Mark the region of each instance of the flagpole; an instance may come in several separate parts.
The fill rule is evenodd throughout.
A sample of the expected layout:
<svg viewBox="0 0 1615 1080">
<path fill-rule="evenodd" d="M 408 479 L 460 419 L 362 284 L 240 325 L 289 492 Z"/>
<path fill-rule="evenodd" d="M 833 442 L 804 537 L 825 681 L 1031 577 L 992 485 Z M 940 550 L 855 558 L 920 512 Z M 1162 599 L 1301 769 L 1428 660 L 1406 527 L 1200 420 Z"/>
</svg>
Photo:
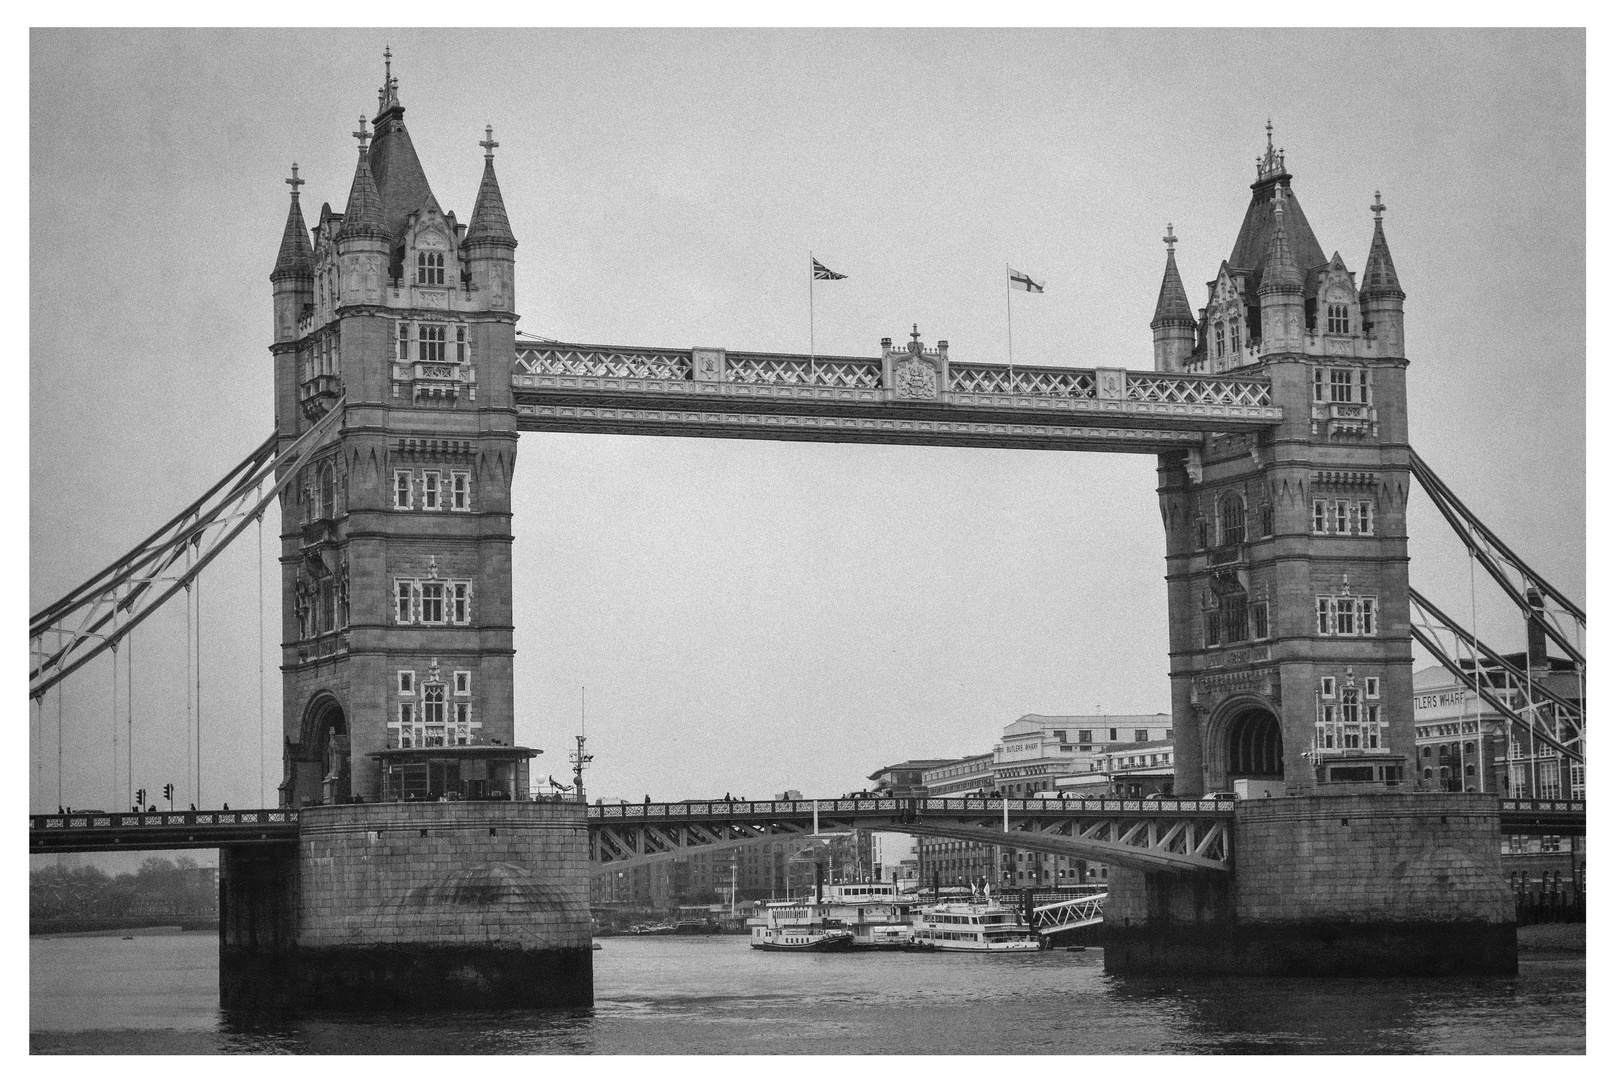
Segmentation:
<svg viewBox="0 0 1615 1080">
<path fill-rule="evenodd" d="M 810 352 L 809 385 L 812 385 L 815 363 L 815 351 L 813 321 L 813 286 L 816 275 L 814 269 L 815 258 L 810 250 L 810 271 L 809 275 L 810 291 Z"/>
<path fill-rule="evenodd" d="M 1012 304 L 1011 299 L 1012 290 L 1010 280 L 1010 269 L 1006 260 L 1005 269 L 1006 295 L 1006 320 L 1008 347 L 1009 373 L 1008 393 L 1013 394 L 1014 375 L 1013 370 Z"/>
</svg>

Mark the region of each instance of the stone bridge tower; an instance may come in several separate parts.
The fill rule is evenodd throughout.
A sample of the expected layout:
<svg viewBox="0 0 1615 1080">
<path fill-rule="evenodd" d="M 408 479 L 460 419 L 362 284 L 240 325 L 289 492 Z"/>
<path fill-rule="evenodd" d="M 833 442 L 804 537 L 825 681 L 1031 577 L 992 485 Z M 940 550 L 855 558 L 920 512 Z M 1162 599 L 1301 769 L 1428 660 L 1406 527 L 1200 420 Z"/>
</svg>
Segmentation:
<svg viewBox="0 0 1615 1080">
<path fill-rule="evenodd" d="M 526 758 L 510 749 L 514 741 L 510 486 L 518 441 L 509 378 L 514 348 L 514 239 L 495 177 L 491 128 L 482 143 L 486 166 L 468 227 L 437 202 L 410 139 L 389 58 L 371 133 L 360 116 L 357 161 L 343 212 L 323 206 L 310 234 L 300 210 L 294 165 L 291 206 L 273 275 L 276 424 L 284 448 L 329 410 L 340 409 L 340 434 L 293 481 L 282 500 L 283 690 L 285 761 L 282 802 L 293 807 L 381 794 L 384 760 L 397 765 L 426 749 L 474 763 L 459 770 L 469 792 L 526 791 Z M 421 759 L 411 777 L 432 784 L 432 764 Z"/>
<path fill-rule="evenodd" d="M 1237 779 L 1268 783 L 1273 794 L 1311 794 L 1414 777 L 1405 507 L 1409 480 L 1402 293 L 1384 236 L 1377 192 L 1371 248 L 1360 286 L 1339 255 L 1325 256 L 1299 205 L 1270 129 L 1238 240 L 1208 286 L 1208 304 L 1193 315 L 1177 268 L 1170 226 L 1166 269 L 1152 326 L 1157 370 L 1214 374 L 1237 369 L 1265 373 L 1285 417 L 1282 426 L 1261 435 L 1207 436 L 1199 449 L 1160 455 L 1158 491 L 1167 540 L 1171 673 L 1179 794 L 1231 789 Z"/>
</svg>

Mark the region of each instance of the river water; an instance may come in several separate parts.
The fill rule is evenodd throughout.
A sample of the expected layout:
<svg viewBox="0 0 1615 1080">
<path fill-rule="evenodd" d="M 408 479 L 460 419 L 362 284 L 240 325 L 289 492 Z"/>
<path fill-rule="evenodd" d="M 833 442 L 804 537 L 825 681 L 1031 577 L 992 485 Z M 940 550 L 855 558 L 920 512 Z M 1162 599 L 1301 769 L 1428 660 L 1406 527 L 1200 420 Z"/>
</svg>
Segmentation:
<svg viewBox="0 0 1615 1080">
<path fill-rule="evenodd" d="M 1586 966 L 1582 953 L 1522 953 L 1518 977 L 1366 980 L 1123 978 L 1104 975 L 1099 949 L 1013 954 L 789 954 L 752 951 L 745 937 L 614 937 L 595 953 L 596 1004 L 592 1010 L 443 1013 L 402 1019 L 395 1015 L 282 1017 L 224 1012 L 217 1004 L 217 934 L 172 932 L 103 937 L 32 938 L 31 943 L 30 1043 L 33 1053 L 101 1054 L 278 1053 L 354 1054 L 529 1053 L 578 1054 L 1270 1054 L 1585 1054 Z"/>
</svg>

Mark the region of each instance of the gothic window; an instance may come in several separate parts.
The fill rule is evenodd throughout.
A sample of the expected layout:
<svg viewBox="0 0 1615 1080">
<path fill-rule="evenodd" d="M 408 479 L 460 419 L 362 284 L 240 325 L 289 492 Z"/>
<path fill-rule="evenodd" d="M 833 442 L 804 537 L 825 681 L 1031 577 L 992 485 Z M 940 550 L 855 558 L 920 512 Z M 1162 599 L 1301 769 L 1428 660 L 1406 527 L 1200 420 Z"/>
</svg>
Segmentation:
<svg viewBox="0 0 1615 1080">
<path fill-rule="evenodd" d="M 1214 646 L 1220 644 L 1220 613 L 1216 611 L 1205 612 L 1205 642 L 1207 646 Z"/>
<path fill-rule="evenodd" d="M 457 696 L 468 696 L 470 692 L 471 671 L 467 670 L 456 670 L 453 674 L 453 693 Z"/>
<path fill-rule="evenodd" d="M 441 252 L 422 251 L 417 253 L 417 284 L 430 285 L 441 285 L 445 283 L 445 254 Z"/>
<path fill-rule="evenodd" d="M 318 598 L 318 623 L 317 632 L 323 634 L 333 631 L 336 627 L 336 591 L 335 582 L 328 577 L 320 582 Z"/>
<path fill-rule="evenodd" d="M 1268 606 L 1265 601 L 1250 605 L 1250 616 L 1251 638 L 1258 640 L 1263 640 L 1269 636 L 1268 616 Z"/>
<path fill-rule="evenodd" d="M 1271 503 L 1262 503 L 1259 507 L 1259 528 L 1261 537 L 1270 537 L 1274 535 L 1274 510 Z"/>
<path fill-rule="evenodd" d="M 1365 679 L 1365 697 L 1371 700 L 1379 698 L 1379 689 L 1380 681 L 1378 677 L 1369 677 Z"/>
<path fill-rule="evenodd" d="M 397 670 L 398 691 L 399 695 L 413 695 L 415 691 L 415 674 L 413 670 Z"/>
<path fill-rule="evenodd" d="M 1326 676 L 1321 678 L 1320 683 L 1320 691 L 1322 697 L 1329 698 L 1335 697 L 1335 677 Z"/>
<path fill-rule="evenodd" d="M 1313 503 L 1313 531 L 1317 534 L 1358 535 L 1367 536 L 1374 534 L 1374 515 L 1372 502 L 1364 500 L 1331 500 L 1315 499 Z"/>
<path fill-rule="evenodd" d="M 1347 503 L 1347 513 L 1350 530 L 1353 534 L 1362 535 L 1371 535 L 1373 531 L 1372 518 L 1372 503 L 1365 501 L 1355 501 Z"/>
<path fill-rule="evenodd" d="M 1236 317 L 1229 321 L 1230 352 L 1236 355 L 1241 351 L 1241 336 L 1240 325 Z"/>
<path fill-rule="evenodd" d="M 1317 602 L 1318 633 L 1322 636 L 1373 636 L 1376 631 L 1376 600 L 1371 597 L 1333 596 L 1318 596 Z"/>
<path fill-rule="evenodd" d="M 423 509 L 430 510 L 440 510 L 440 486 L 441 474 L 437 471 L 425 471 L 423 475 L 422 495 Z"/>
<path fill-rule="evenodd" d="M 1360 716 L 1359 691 L 1353 687 L 1346 687 L 1341 694 L 1341 717 L 1343 722 L 1349 724 L 1359 724 Z"/>
<path fill-rule="evenodd" d="M 1243 596 L 1232 596 L 1224 599 L 1223 605 L 1225 628 L 1225 639 L 1230 643 L 1248 640 L 1247 604 Z"/>
<path fill-rule="evenodd" d="M 1225 351 L 1225 334 L 1223 322 L 1219 321 L 1214 324 L 1214 332 L 1216 348 L 1216 357 L 1223 358 Z"/>
<path fill-rule="evenodd" d="M 445 719 L 445 686 L 441 683 L 428 683 L 423 686 L 423 721 L 428 724 L 442 724 Z"/>
<path fill-rule="evenodd" d="M 455 350 L 455 360 L 460 363 L 465 363 L 467 359 L 467 328 L 463 325 L 457 325 L 456 329 Z"/>
<path fill-rule="evenodd" d="M 329 520 L 336 516 L 335 506 L 336 500 L 336 478 L 334 465 L 328 462 L 321 470 L 319 476 L 319 518 Z"/>
<path fill-rule="evenodd" d="M 422 324 L 418 329 L 418 361 L 429 363 L 443 363 L 446 358 L 446 341 L 447 327 L 442 325 Z"/>
<path fill-rule="evenodd" d="M 1204 518 L 1197 518 L 1195 522 L 1195 544 L 1197 549 L 1203 549 L 1208 546 L 1209 536 L 1209 522 Z"/>
<path fill-rule="evenodd" d="M 412 474 L 408 471 L 395 471 L 394 484 L 394 508 L 407 510 L 412 508 Z"/>
<path fill-rule="evenodd" d="M 1327 332 L 1333 334 L 1344 334 L 1350 332 L 1348 306 L 1341 303 L 1329 303 L 1327 307 Z"/>
<path fill-rule="evenodd" d="M 455 511 L 469 511 L 470 476 L 468 472 L 451 472 L 451 509 Z"/>
<path fill-rule="evenodd" d="M 402 362 L 406 362 L 410 359 L 409 344 L 409 323 L 400 320 L 397 324 L 397 350 L 396 359 Z"/>
<path fill-rule="evenodd" d="M 416 717 L 415 704 L 406 702 L 399 704 L 398 708 L 400 732 L 400 741 L 399 745 L 403 748 L 409 748 L 415 745 L 415 741 L 418 737 L 418 730 L 415 726 Z"/>
<path fill-rule="evenodd" d="M 406 580 L 395 581 L 395 594 L 396 604 L 395 613 L 397 622 L 401 624 L 413 623 L 413 615 L 414 583 Z"/>
<path fill-rule="evenodd" d="M 1228 495 L 1219 503 L 1219 530 L 1222 545 L 1241 543 L 1245 540 L 1245 511 L 1243 498 L 1238 495 Z"/>
<path fill-rule="evenodd" d="M 464 625 L 469 623 L 470 586 L 468 582 L 453 582 L 452 587 L 452 620 L 455 624 Z"/>
<path fill-rule="evenodd" d="M 419 584 L 421 604 L 420 622 L 430 624 L 438 624 L 444 622 L 444 583 L 435 581 L 430 581 Z"/>
</svg>

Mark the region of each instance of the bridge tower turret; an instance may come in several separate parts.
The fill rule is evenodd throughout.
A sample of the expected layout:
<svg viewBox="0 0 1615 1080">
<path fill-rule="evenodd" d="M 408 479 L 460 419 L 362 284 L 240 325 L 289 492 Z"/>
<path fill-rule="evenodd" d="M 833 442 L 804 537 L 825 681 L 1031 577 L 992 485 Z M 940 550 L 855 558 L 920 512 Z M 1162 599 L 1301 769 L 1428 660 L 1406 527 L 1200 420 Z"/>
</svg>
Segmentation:
<svg viewBox="0 0 1615 1080">
<path fill-rule="evenodd" d="M 1177 239 L 1169 222 L 1163 242 L 1167 244 L 1167 258 L 1156 309 L 1150 325 L 1153 333 L 1155 371 L 1178 372 L 1195 349 L 1195 319 L 1175 259 L 1175 246 Z"/>
<path fill-rule="evenodd" d="M 296 806 L 382 796 L 384 775 L 427 794 L 435 774 L 422 750 L 468 759 L 456 786 L 469 794 L 526 790 L 526 756 L 514 748 L 510 493 L 517 437 L 509 371 L 514 353 L 514 238 L 493 172 L 491 131 L 471 234 L 436 201 L 409 136 L 390 59 L 371 133 L 360 118 L 358 158 L 343 213 L 323 207 L 309 243 L 295 196 L 275 273 L 277 426 L 284 447 L 333 407 L 343 410 L 339 434 L 289 485 L 282 505 L 284 803 Z"/>
<path fill-rule="evenodd" d="M 1205 435 L 1199 448 L 1160 455 L 1159 491 L 1167 538 L 1175 756 L 1179 794 L 1228 789 L 1242 778 L 1280 795 L 1415 782 L 1405 512 L 1409 480 L 1401 292 L 1377 218 L 1362 294 L 1338 253 L 1326 258 L 1291 188 L 1282 150 L 1274 150 L 1269 124 L 1268 144 L 1234 250 L 1208 285 L 1208 303 L 1199 316 L 1197 343 L 1181 364 L 1189 376 L 1242 370 L 1266 375 L 1285 421 L 1265 434 Z"/>
</svg>

